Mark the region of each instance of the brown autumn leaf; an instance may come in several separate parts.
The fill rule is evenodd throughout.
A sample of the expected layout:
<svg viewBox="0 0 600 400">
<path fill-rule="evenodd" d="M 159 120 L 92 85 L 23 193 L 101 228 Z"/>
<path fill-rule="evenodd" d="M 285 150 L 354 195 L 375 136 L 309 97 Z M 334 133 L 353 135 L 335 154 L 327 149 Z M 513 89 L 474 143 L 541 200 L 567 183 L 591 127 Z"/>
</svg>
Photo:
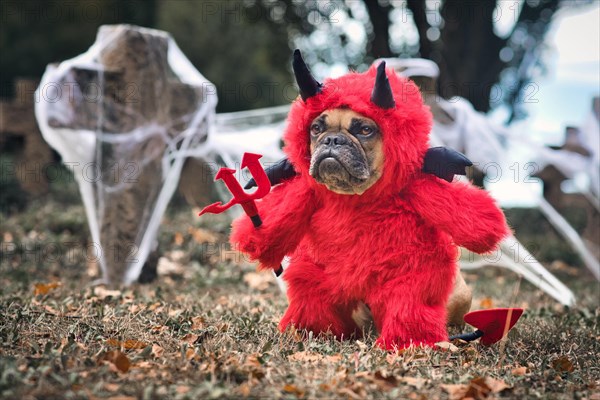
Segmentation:
<svg viewBox="0 0 600 400">
<path fill-rule="evenodd" d="M 105 383 L 104 385 L 104 389 L 110 392 L 115 392 L 119 390 L 120 386 L 120 385 L 113 383 Z"/>
<path fill-rule="evenodd" d="M 178 246 L 181 246 L 184 242 L 183 234 L 180 232 L 176 232 L 174 236 L 174 244 Z"/>
<path fill-rule="evenodd" d="M 337 354 L 329 355 L 324 356 L 318 353 L 307 351 L 300 351 L 288 356 L 288 360 L 291 361 L 305 362 L 310 363 L 315 362 L 336 363 L 342 360 L 342 355 L 338 353 Z"/>
<path fill-rule="evenodd" d="M 338 353 L 333 355 L 328 355 L 324 357 L 324 361 L 330 363 L 336 363 L 342 360 L 342 355 Z"/>
<path fill-rule="evenodd" d="M 108 339 L 107 339 L 105 343 L 109 346 L 114 347 L 119 347 L 121 346 L 121 342 L 119 340 L 112 338 Z"/>
<path fill-rule="evenodd" d="M 188 347 L 186 350 L 185 354 L 185 358 L 188 360 L 190 360 L 194 357 L 196 353 L 194 348 L 192 347 Z"/>
<path fill-rule="evenodd" d="M 294 394 L 299 398 L 304 397 L 305 392 L 297 387 L 297 386 L 289 384 L 287 384 L 283 387 L 283 391 L 287 393 Z"/>
<path fill-rule="evenodd" d="M 52 290 L 62 285 L 61 284 L 60 282 L 52 282 L 50 283 L 35 283 L 34 286 L 34 296 L 43 295 L 47 294 Z"/>
<path fill-rule="evenodd" d="M 181 386 L 177 386 L 175 390 L 176 390 L 176 393 L 180 394 L 184 394 L 188 393 L 191 389 L 191 387 L 186 385 L 179 385 Z"/>
<path fill-rule="evenodd" d="M 114 347 L 122 347 L 125 349 L 142 349 L 148 346 L 148 343 L 147 343 L 133 339 L 128 339 L 124 341 L 122 341 L 112 338 L 106 340 L 106 344 L 109 346 Z"/>
<path fill-rule="evenodd" d="M 459 348 L 455 345 L 452 343 L 445 341 L 441 341 L 443 342 L 438 342 L 434 344 L 441 349 L 446 350 L 447 350 L 453 353 L 459 351 Z"/>
<path fill-rule="evenodd" d="M 155 333 L 159 333 L 161 332 L 168 331 L 169 330 L 168 326 L 162 325 L 156 325 L 151 328 L 151 331 Z"/>
<path fill-rule="evenodd" d="M 117 297 L 121 296 L 122 292 L 119 290 L 112 290 L 108 289 L 104 286 L 99 285 L 101 286 L 98 286 L 94 287 L 93 292 L 95 296 L 102 300 L 108 297 Z"/>
<path fill-rule="evenodd" d="M 48 305 L 44 305 L 43 307 L 46 312 L 47 313 L 51 315 L 57 316 L 61 314 L 59 311 L 52 307 Z"/>
<path fill-rule="evenodd" d="M 483 309 L 490 309 L 494 307 L 493 300 L 489 297 L 485 297 L 487 298 L 483 298 L 480 302 L 480 308 Z"/>
<path fill-rule="evenodd" d="M 485 378 L 481 377 L 476 377 L 471 380 L 467 388 L 465 395 L 465 397 L 477 399 L 484 398 L 488 396 L 492 390 L 487 384 Z"/>
<path fill-rule="evenodd" d="M 238 387 L 239 392 L 241 393 L 244 398 L 246 398 L 250 396 L 252 387 L 248 381 L 247 381 L 243 383 Z"/>
<path fill-rule="evenodd" d="M 111 350 L 100 355 L 98 361 L 107 361 L 111 363 L 117 370 L 124 373 L 128 371 L 131 367 L 131 363 L 129 359 L 125 354 L 118 350 Z"/>
<path fill-rule="evenodd" d="M 192 324 L 191 328 L 195 330 L 199 330 L 204 328 L 205 326 L 206 320 L 201 316 L 196 316 L 196 317 L 191 318 Z"/>
<path fill-rule="evenodd" d="M 510 388 L 504 381 L 496 379 L 489 377 L 476 377 L 471 380 L 468 386 L 464 395 L 464 398 L 472 398 L 477 399 L 489 397 L 490 393 L 494 394 L 499 393 L 504 390 Z"/>
<path fill-rule="evenodd" d="M 489 377 L 485 377 L 485 384 L 490 388 L 492 393 L 496 394 L 501 392 L 507 389 L 512 388 L 503 380 L 497 379 Z"/>
<path fill-rule="evenodd" d="M 126 349 L 142 349 L 147 347 L 148 343 L 141 341 L 133 339 L 128 339 L 123 342 L 122 341 L 122 346 Z"/>
<path fill-rule="evenodd" d="M 440 385 L 443 390 L 447 392 L 450 400 L 460 400 L 464 398 L 466 394 L 468 387 L 467 385 L 463 384 L 442 384 Z"/>
<path fill-rule="evenodd" d="M 152 353 L 155 357 L 160 358 L 163 356 L 164 352 L 164 348 L 156 344 L 153 344 L 152 347 Z"/>
<path fill-rule="evenodd" d="M 527 367 L 517 367 L 513 369 L 512 370 L 511 372 L 513 376 L 523 376 L 527 374 Z"/>
<path fill-rule="evenodd" d="M 288 356 L 288 360 L 290 361 L 309 362 L 317 362 L 323 360 L 323 356 L 317 353 L 308 351 L 300 351 Z"/>
<path fill-rule="evenodd" d="M 551 364 L 553 369 L 559 372 L 573 372 L 575 368 L 573 364 L 567 356 L 564 355 L 552 360 Z"/>
<path fill-rule="evenodd" d="M 398 381 L 395 376 L 390 374 L 389 376 L 387 372 L 377 371 L 376 371 L 373 376 L 376 383 L 385 388 L 386 388 L 390 389 L 398 385 Z"/>
<path fill-rule="evenodd" d="M 198 340 L 199 336 L 199 335 L 189 333 L 185 335 L 180 339 L 180 340 L 191 345 L 192 345 Z"/>
<path fill-rule="evenodd" d="M 212 243 L 217 242 L 218 238 L 215 234 L 208 230 L 200 228 L 194 228 L 190 227 L 187 232 L 192 235 L 193 239 L 199 244 L 208 243 Z"/>
</svg>

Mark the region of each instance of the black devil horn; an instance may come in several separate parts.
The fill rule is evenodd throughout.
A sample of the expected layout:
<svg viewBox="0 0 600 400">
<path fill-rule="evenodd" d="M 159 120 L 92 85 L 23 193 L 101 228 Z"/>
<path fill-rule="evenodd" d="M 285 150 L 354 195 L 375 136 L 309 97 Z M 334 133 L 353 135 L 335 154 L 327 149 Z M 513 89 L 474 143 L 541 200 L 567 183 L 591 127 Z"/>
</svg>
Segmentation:
<svg viewBox="0 0 600 400">
<path fill-rule="evenodd" d="M 373 103 L 381 108 L 386 109 L 395 108 L 395 103 L 390 85 L 385 70 L 385 61 L 382 61 L 377 68 L 377 74 L 375 84 L 371 96 L 371 100 Z"/>
<path fill-rule="evenodd" d="M 314 79 L 310 72 L 301 55 L 300 51 L 297 48 L 294 52 L 293 65 L 294 74 L 299 88 L 301 98 L 305 101 L 309 98 L 319 93 L 321 90 L 322 85 Z"/>
</svg>

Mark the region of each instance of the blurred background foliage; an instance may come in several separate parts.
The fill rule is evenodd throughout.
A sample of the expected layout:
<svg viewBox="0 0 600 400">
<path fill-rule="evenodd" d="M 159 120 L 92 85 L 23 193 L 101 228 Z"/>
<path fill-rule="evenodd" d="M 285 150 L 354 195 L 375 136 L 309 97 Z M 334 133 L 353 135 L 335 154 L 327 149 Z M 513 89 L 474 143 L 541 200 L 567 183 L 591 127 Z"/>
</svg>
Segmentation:
<svg viewBox="0 0 600 400">
<path fill-rule="evenodd" d="M 459 95 L 471 101 L 476 109 L 484 112 L 490 110 L 490 92 L 495 85 L 502 86 L 502 102 L 510 107 L 511 119 L 525 116 L 519 101 L 524 86 L 541 67 L 542 41 L 553 15 L 561 7 L 576 7 L 591 1 L 561 0 L 532 0 L 509 2 L 513 6 L 501 8 L 501 0 L 434 1 L 410 0 L 399 1 L 375 0 L 300 1 L 296 0 L 122 0 L 28 0 L 24 1 L 6 0 L 1 3 L 2 19 L 0 26 L 0 93 L 2 97 L 12 97 L 14 77 L 40 77 L 48 63 L 57 62 L 81 54 L 93 43 L 98 27 L 103 24 L 127 23 L 169 31 L 182 50 L 197 68 L 218 87 L 220 100 L 218 112 L 235 111 L 289 103 L 295 96 L 289 62 L 292 47 L 301 48 L 320 79 L 332 72 L 324 67 L 337 64 L 363 71 L 375 58 L 396 56 L 429 58 L 437 62 L 441 70 L 439 85 L 443 97 Z M 508 28 L 499 30 L 497 25 L 502 12 L 509 21 Z"/>
</svg>

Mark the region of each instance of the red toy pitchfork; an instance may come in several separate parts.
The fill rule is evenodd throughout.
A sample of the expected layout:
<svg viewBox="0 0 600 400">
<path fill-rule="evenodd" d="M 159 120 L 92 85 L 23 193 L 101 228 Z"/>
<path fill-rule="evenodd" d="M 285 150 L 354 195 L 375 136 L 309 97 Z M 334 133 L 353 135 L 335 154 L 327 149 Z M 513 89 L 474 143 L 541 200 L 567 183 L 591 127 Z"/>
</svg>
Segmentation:
<svg viewBox="0 0 600 400">
<path fill-rule="evenodd" d="M 234 205 L 239 204 L 243 207 L 244 211 L 250 218 L 256 229 L 263 225 L 254 201 L 264 197 L 270 192 L 271 184 L 267 175 L 259 161 L 262 155 L 251 153 L 244 153 L 242 159 L 241 168 L 243 169 L 247 167 L 255 181 L 257 186 L 256 192 L 250 194 L 246 193 L 235 177 L 236 169 L 225 168 L 221 168 L 215 176 L 215 181 L 222 179 L 233 196 L 231 200 L 225 204 L 218 202 L 212 204 L 204 208 L 200 211 L 199 216 L 208 213 L 220 214 Z M 279 276 L 283 271 L 281 264 L 278 269 L 274 271 L 275 275 Z"/>
</svg>

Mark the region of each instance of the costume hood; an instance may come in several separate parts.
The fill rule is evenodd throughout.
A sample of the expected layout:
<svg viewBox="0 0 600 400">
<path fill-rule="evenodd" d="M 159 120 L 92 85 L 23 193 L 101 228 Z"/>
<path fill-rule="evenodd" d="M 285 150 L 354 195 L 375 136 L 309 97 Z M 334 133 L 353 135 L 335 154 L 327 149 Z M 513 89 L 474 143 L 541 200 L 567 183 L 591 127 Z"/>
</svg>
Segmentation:
<svg viewBox="0 0 600 400">
<path fill-rule="evenodd" d="M 309 174 L 310 156 L 310 139 L 309 128 L 312 121 L 325 110 L 346 107 L 375 121 L 379 126 L 382 137 L 385 161 L 381 178 L 360 197 L 369 197 L 397 193 L 421 170 L 423 159 L 428 147 L 428 139 L 432 123 L 432 117 L 428 107 L 424 105 L 418 87 L 412 82 L 397 75 L 393 69 L 385 69 L 385 64 L 371 67 L 368 71 L 361 73 L 352 72 L 335 79 L 327 79 L 323 85 L 314 80 L 303 61 L 297 49 L 294 55 L 294 68 L 301 95 L 292 104 L 284 137 L 285 146 L 284 150 L 297 172 L 302 178 L 311 181 L 317 191 L 329 191 L 325 186 L 316 182 Z M 355 197 L 359 195 L 337 195 L 340 196 Z M 376 79 L 378 88 L 374 90 Z"/>
</svg>

